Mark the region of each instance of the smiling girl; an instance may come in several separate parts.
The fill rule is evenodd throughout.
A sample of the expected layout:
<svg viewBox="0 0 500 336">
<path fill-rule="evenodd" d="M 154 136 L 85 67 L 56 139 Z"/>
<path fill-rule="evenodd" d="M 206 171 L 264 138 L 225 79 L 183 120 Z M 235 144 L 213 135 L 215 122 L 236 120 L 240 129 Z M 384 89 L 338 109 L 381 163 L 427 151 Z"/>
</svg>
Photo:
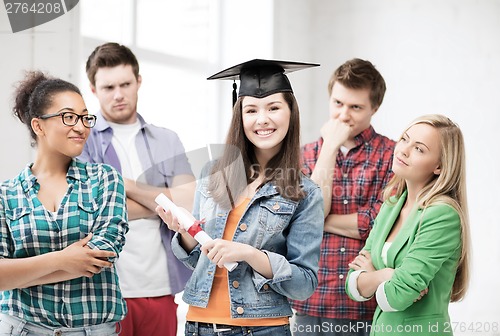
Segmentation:
<svg viewBox="0 0 500 336">
<path fill-rule="evenodd" d="M 299 110 L 288 79 L 284 74 L 286 68 L 297 64 L 263 60 L 254 60 L 226 70 L 210 78 L 237 78 L 241 80 L 239 97 L 234 105 L 232 118 L 223 155 L 212 167 L 208 167 L 198 183 L 193 214 L 197 218 L 206 220 L 202 227 L 214 240 L 201 246 L 184 230 L 180 229 L 177 220 L 158 207 L 158 211 L 171 230 L 179 231 L 172 240 L 175 255 L 194 271 L 185 289 L 183 298 L 189 305 L 185 330 L 186 335 L 211 335 L 225 331 L 235 335 L 290 335 L 289 318 L 292 314 L 288 299 L 304 300 L 312 294 L 318 283 L 317 274 L 323 223 L 322 199 L 320 189 L 309 179 L 300 173 L 299 124 Z M 230 273 L 222 266 L 229 262 L 238 262 L 238 267 Z M 308 64 L 298 64 L 303 67 L 312 66 Z"/>
<path fill-rule="evenodd" d="M 115 335 L 115 323 L 126 315 L 126 307 L 119 288 L 118 280 L 113 264 L 125 241 L 124 236 L 128 228 L 123 181 L 117 172 L 109 166 L 83 163 L 73 158 L 81 154 L 91 128 L 95 125 L 96 116 L 89 114 L 79 90 L 72 84 L 62 80 L 48 77 L 40 72 L 29 72 L 16 91 L 14 113 L 29 129 L 33 144 L 37 148 L 35 160 L 12 179 L 0 184 L 0 335 Z"/>
</svg>

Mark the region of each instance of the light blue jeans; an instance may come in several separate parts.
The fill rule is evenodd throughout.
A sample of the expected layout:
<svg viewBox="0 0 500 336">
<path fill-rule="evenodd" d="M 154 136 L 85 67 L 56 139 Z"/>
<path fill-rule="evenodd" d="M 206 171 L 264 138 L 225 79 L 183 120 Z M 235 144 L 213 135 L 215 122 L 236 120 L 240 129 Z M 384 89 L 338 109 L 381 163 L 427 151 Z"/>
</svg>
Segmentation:
<svg viewBox="0 0 500 336">
<path fill-rule="evenodd" d="M 115 323 L 110 323 L 78 328 L 52 328 L 38 324 L 31 323 L 19 318 L 4 314 L 0 314 L 0 336 L 91 336 L 116 336 Z"/>
</svg>

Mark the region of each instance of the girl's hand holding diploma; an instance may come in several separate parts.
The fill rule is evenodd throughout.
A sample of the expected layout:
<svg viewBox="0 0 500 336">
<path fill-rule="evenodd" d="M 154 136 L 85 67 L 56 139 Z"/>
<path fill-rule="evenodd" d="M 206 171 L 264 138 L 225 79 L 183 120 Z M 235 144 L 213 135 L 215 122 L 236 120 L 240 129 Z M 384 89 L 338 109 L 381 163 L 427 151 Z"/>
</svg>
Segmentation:
<svg viewBox="0 0 500 336">
<path fill-rule="evenodd" d="M 176 206 L 168 197 L 161 193 L 155 198 L 155 202 L 160 205 L 156 209 L 157 212 L 171 230 L 181 233 L 182 238 L 180 242 L 185 251 L 189 252 L 199 243 L 203 246 L 207 243 L 213 241 L 206 232 L 202 230 L 200 225 L 205 221 L 199 221 L 194 218 L 190 212 L 183 208 Z M 223 265 L 230 271 L 237 267 L 237 262 L 227 262 Z"/>
</svg>

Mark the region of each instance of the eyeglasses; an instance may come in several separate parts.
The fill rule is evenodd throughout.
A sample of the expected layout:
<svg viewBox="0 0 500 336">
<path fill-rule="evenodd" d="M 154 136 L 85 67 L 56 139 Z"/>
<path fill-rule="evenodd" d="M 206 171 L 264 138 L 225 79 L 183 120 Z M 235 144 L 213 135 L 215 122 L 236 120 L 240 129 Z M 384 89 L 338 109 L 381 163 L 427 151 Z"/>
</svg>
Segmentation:
<svg viewBox="0 0 500 336">
<path fill-rule="evenodd" d="M 61 116 L 63 124 L 67 126 L 73 126 L 77 124 L 80 118 L 82 120 L 82 124 L 87 128 L 91 128 L 95 126 L 97 118 L 97 116 L 89 114 L 81 115 L 77 114 L 73 112 L 59 112 L 61 113 L 49 114 L 43 115 L 38 118 L 42 119 L 46 119 L 54 117 Z"/>
</svg>

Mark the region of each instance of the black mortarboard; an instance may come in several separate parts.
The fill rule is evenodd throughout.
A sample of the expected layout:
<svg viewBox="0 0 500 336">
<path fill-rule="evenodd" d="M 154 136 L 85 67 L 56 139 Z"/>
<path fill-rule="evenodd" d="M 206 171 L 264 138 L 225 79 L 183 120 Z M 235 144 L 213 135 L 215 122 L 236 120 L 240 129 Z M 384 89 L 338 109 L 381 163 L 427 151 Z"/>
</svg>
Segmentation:
<svg viewBox="0 0 500 336">
<path fill-rule="evenodd" d="M 290 82 L 285 74 L 295 71 L 311 67 L 320 66 L 318 64 L 273 60 L 255 59 L 237 65 L 224 70 L 209 77 L 206 79 L 219 79 L 240 80 L 240 87 L 238 97 L 243 96 L 250 96 L 258 98 L 262 98 L 278 92 L 293 92 Z M 233 107 L 236 101 L 236 84 L 233 84 Z"/>
</svg>

